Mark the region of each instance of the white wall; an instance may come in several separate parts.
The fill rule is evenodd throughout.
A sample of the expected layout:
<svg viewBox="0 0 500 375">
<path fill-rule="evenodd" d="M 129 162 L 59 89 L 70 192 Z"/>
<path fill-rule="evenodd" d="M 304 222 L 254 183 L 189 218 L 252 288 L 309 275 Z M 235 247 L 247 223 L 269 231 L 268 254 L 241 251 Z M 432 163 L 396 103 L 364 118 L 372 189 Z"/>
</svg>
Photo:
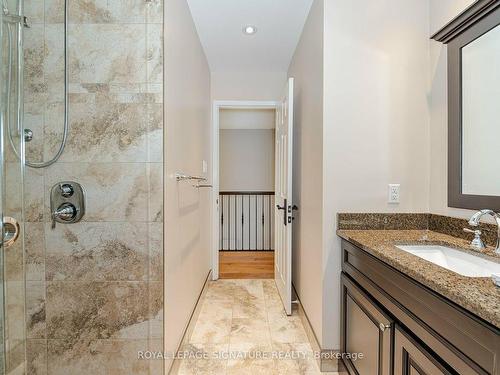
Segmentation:
<svg viewBox="0 0 500 375">
<path fill-rule="evenodd" d="M 207 62 L 196 32 L 186 0 L 165 0 L 165 54 L 167 58 L 165 64 L 165 158 L 165 285 L 165 350 L 171 352 L 177 348 L 210 268 L 210 233 L 209 198 L 208 191 L 195 189 L 188 183 L 177 183 L 173 177 L 174 172 L 180 171 L 191 174 L 202 174 L 202 160 L 210 160 L 210 75 Z"/>
<path fill-rule="evenodd" d="M 325 7 L 324 63 L 325 67 L 323 153 L 323 240 L 324 244 L 323 263 L 323 347 L 339 349 L 340 259 L 341 255 L 340 240 L 335 233 L 337 212 L 427 212 L 429 204 L 429 121 L 428 96 L 429 58 L 429 8 L 427 0 L 395 0 L 363 1 L 354 7 L 351 0 L 327 0 Z M 390 183 L 401 183 L 401 204 L 393 205 L 387 204 L 387 190 Z"/>
<path fill-rule="evenodd" d="M 276 109 L 247 109 L 240 108 L 236 109 L 219 109 L 219 129 L 274 129 L 276 120 Z"/>
<path fill-rule="evenodd" d="M 235 130 L 221 129 L 219 133 L 220 140 L 219 143 L 219 191 L 274 191 L 274 161 L 275 157 L 274 152 L 274 129 L 261 130 L 241 129 Z"/>
<path fill-rule="evenodd" d="M 269 100 L 271 101 L 280 99 L 285 85 L 287 76 L 285 72 L 212 72 L 211 77 L 211 92 L 212 100 Z"/>
<path fill-rule="evenodd" d="M 447 54 L 446 45 L 431 40 L 430 48 L 431 83 L 430 90 L 430 125 L 430 212 L 438 214 L 467 218 L 471 216 L 474 211 L 453 208 L 449 208 L 447 204 L 447 181 L 448 177 L 447 166 L 448 108 L 447 103 Z M 475 1 L 473 0 L 430 0 L 430 34 L 434 33 Z"/>
<path fill-rule="evenodd" d="M 294 135 L 293 199 L 300 209 L 294 222 L 293 243 L 293 283 L 306 313 L 320 343 L 322 342 L 323 323 L 322 310 L 322 248 L 322 204 L 323 188 L 322 183 L 323 147 L 323 0 L 314 0 L 300 40 L 289 68 L 288 75 L 295 78 L 294 112 Z"/>
</svg>

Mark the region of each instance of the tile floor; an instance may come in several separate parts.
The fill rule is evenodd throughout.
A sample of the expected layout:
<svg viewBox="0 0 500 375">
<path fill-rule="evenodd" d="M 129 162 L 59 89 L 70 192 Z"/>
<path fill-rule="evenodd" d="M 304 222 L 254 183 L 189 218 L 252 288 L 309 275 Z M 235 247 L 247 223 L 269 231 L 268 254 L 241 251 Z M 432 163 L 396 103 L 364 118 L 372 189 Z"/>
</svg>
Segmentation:
<svg viewBox="0 0 500 375">
<path fill-rule="evenodd" d="M 280 298 L 273 280 L 219 280 L 210 284 L 201 306 L 201 310 L 190 337 L 182 348 L 182 352 L 187 358 L 180 360 L 177 375 L 225 375 L 240 374 L 291 375 L 300 374 L 307 375 L 320 374 L 314 354 L 299 316 L 295 312 L 290 318 L 284 313 Z"/>
</svg>

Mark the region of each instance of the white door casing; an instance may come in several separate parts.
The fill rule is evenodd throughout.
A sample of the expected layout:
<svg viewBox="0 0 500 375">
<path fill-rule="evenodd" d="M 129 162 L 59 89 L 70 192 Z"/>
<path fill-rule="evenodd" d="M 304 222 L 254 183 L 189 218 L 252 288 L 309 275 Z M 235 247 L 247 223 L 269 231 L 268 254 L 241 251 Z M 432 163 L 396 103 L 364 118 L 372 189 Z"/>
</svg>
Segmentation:
<svg viewBox="0 0 500 375">
<path fill-rule="evenodd" d="M 277 109 L 276 122 L 276 126 L 275 171 L 275 281 L 287 315 L 291 315 L 292 311 L 292 227 L 293 223 L 292 182 L 293 142 L 293 100 L 294 78 L 289 78 L 281 101 Z"/>
</svg>

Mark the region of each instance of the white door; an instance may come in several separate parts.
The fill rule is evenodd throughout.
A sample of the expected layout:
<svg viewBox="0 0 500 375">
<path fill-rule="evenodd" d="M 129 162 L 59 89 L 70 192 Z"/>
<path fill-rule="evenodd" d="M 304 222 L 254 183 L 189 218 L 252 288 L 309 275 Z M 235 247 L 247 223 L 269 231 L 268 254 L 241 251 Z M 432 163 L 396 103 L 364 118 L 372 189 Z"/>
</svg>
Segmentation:
<svg viewBox="0 0 500 375">
<path fill-rule="evenodd" d="M 293 211 L 292 194 L 292 167 L 293 145 L 293 93 L 294 79 L 289 77 L 284 93 L 277 111 L 276 121 L 275 178 L 275 281 L 287 314 L 291 316 L 292 310 L 292 225 L 293 220 L 292 215 Z"/>
</svg>

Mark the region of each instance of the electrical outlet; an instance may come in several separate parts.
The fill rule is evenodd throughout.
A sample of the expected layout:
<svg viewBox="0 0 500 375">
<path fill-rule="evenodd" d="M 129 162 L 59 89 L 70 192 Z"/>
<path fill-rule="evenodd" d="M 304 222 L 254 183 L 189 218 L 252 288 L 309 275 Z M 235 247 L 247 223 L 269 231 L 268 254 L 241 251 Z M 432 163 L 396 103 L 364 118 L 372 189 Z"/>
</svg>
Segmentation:
<svg viewBox="0 0 500 375">
<path fill-rule="evenodd" d="M 388 203 L 395 204 L 401 203 L 400 202 L 400 184 L 389 184 L 388 187 Z"/>
</svg>

